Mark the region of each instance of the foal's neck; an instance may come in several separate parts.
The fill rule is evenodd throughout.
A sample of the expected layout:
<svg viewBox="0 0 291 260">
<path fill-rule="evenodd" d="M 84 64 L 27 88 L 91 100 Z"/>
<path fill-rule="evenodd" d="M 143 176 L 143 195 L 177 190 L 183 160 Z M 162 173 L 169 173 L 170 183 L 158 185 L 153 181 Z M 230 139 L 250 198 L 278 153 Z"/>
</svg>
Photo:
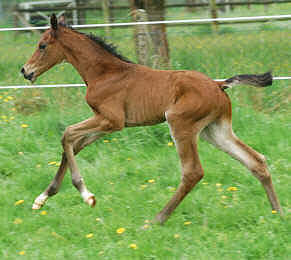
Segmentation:
<svg viewBox="0 0 291 260">
<path fill-rule="evenodd" d="M 122 72 L 128 68 L 131 64 L 121 60 L 110 53 L 97 43 L 87 37 L 87 36 L 71 30 L 67 28 L 64 28 L 62 33 L 59 38 L 60 42 L 64 49 L 66 61 L 72 64 L 77 70 L 87 85 L 91 82 L 95 82 L 99 78 L 104 77 L 108 73 L 118 73 Z"/>
</svg>

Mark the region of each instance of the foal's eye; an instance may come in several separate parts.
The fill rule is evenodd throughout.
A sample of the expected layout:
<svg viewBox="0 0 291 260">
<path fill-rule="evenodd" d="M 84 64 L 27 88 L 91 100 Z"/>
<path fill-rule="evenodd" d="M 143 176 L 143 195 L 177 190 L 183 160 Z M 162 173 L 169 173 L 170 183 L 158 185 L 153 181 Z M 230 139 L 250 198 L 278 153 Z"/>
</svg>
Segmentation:
<svg viewBox="0 0 291 260">
<path fill-rule="evenodd" d="M 40 44 L 39 47 L 40 50 L 44 50 L 45 49 L 47 45 L 45 44 Z"/>
</svg>

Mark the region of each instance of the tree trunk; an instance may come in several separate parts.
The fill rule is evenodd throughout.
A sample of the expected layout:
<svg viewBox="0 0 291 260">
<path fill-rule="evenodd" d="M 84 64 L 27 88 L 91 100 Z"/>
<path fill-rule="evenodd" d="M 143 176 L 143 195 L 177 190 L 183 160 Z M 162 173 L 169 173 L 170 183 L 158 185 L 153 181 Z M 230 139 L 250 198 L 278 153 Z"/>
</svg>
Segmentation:
<svg viewBox="0 0 291 260">
<path fill-rule="evenodd" d="M 166 34 L 166 29 L 165 25 L 156 25 L 152 26 L 148 25 L 137 25 L 135 29 L 134 35 L 136 52 L 139 63 L 150 66 L 154 68 L 170 68 L 169 54 L 169 50 L 168 45 Z M 142 0 L 129 0 L 130 5 L 131 9 L 131 13 L 134 20 L 138 22 L 147 20 L 154 21 L 164 20 L 164 1 Z M 146 11 L 142 10 L 146 8 Z"/>
<path fill-rule="evenodd" d="M 158 24 L 156 25 L 152 25 L 148 28 L 150 28 L 150 34 L 153 42 L 154 48 L 154 67 L 163 68 L 170 68 L 169 50 L 166 32 L 166 24 Z M 163 21 L 165 16 L 165 0 L 144 0 L 145 9 L 148 15 L 149 21 Z"/>
<path fill-rule="evenodd" d="M 152 66 L 150 59 L 151 53 L 150 47 L 151 43 L 151 40 L 148 33 L 148 25 L 136 25 L 134 28 L 134 36 L 135 48 L 138 64 L 146 65 L 148 66 Z M 136 22 L 143 22 L 147 21 L 147 15 L 144 9 L 144 6 L 142 1 L 134 0 L 129 0 L 129 2 L 131 10 L 131 15 L 135 23 Z"/>
</svg>

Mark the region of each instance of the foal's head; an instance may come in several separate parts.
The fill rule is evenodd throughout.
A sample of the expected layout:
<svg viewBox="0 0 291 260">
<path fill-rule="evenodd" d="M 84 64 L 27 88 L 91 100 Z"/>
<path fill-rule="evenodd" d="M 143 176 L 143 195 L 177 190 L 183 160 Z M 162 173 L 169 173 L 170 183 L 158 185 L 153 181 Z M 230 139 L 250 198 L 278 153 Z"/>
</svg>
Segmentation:
<svg viewBox="0 0 291 260">
<path fill-rule="evenodd" d="M 33 82 L 35 81 L 37 77 L 55 65 L 63 61 L 65 58 L 62 46 L 60 44 L 57 40 L 57 36 L 60 30 L 58 30 L 59 25 L 56 17 L 53 13 L 50 20 L 51 28 L 45 31 L 42 36 L 38 43 L 36 51 L 34 52 L 32 56 L 23 67 L 21 70 L 21 72 L 25 78 Z"/>
</svg>

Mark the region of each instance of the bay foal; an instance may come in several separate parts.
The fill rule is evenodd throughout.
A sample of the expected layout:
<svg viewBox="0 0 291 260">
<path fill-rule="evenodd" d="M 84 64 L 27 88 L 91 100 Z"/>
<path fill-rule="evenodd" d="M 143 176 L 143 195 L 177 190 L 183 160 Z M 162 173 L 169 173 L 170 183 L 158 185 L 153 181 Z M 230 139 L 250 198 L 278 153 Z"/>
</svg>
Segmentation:
<svg viewBox="0 0 291 260">
<path fill-rule="evenodd" d="M 34 200 L 33 209 L 40 209 L 49 197 L 56 194 L 59 189 L 67 168 L 71 171 L 73 185 L 79 190 L 84 201 L 91 206 L 95 206 L 95 197 L 86 187 L 78 169 L 75 157 L 83 148 L 106 134 L 121 130 L 125 127 L 152 125 L 167 121 L 181 161 L 182 173 L 181 183 L 172 198 L 156 217 L 157 222 L 162 223 L 167 220 L 170 215 L 183 199 L 203 177 L 203 170 L 200 163 L 197 148 L 197 140 L 199 135 L 209 142 L 232 156 L 246 166 L 263 185 L 273 210 L 282 211 L 273 187 L 271 177 L 266 165 L 265 157 L 249 147 L 237 138 L 232 129 L 231 101 L 223 89 L 242 83 L 260 87 L 272 85 L 272 77 L 270 73 L 259 75 L 239 75 L 219 83 L 196 71 L 172 71 L 154 70 L 150 68 L 132 63 L 116 53 L 112 47 L 96 37 L 89 36 L 73 30 L 58 22 L 56 16 L 51 15 L 51 28 L 44 32 L 33 55 L 23 67 L 22 72 L 25 78 L 33 82 L 40 75 L 55 65 L 64 61 L 72 64 L 82 77 L 87 86 L 86 100 L 95 115 L 80 123 L 67 127 L 62 138 L 63 152 L 61 164 L 53 180 L 45 191 Z"/>
</svg>

